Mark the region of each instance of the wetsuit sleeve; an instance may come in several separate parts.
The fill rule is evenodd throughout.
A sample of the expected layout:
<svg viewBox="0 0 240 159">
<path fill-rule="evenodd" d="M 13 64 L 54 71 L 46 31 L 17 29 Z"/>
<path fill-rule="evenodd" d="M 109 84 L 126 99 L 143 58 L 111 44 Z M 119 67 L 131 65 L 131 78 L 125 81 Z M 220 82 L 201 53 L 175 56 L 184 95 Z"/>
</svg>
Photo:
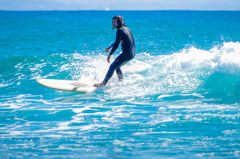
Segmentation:
<svg viewBox="0 0 240 159">
<path fill-rule="evenodd" d="M 110 53 L 108 54 L 112 55 L 117 49 L 121 41 L 121 39 L 123 32 L 121 30 L 117 30 L 115 43 L 113 43 L 112 47 L 113 45 L 113 47 Z"/>
</svg>

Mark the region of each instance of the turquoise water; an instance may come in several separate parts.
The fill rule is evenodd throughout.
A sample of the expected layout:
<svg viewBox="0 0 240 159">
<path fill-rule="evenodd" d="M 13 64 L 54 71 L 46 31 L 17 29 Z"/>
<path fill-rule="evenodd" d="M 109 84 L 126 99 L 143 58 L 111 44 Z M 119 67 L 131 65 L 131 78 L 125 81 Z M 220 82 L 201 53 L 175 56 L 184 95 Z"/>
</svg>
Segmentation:
<svg viewBox="0 0 240 159">
<path fill-rule="evenodd" d="M 0 16 L 0 152 L 1 158 L 240 158 L 240 153 L 240 62 L 240 12 L 175 11 L 69 11 L 15 12 L 1 11 Z M 124 83 L 119 83 L 115 74 L 107 86 L 90 93 L 78 93 L 66 92 L 43 87 L 35 81 L 40 78 L 78 80 L 97 82 L 102 81 L 109 67 L 104 49 L 114 42 L 116 30 L 112 30 L 111 18 L 116 15 L 122 15 L 125 22 L 132 32 L 135 39 L 137 51 L 136 58 L 123 67 Z M 120 51 L 119 48 L 112 58 L 116 58 Z"/>
</svg>

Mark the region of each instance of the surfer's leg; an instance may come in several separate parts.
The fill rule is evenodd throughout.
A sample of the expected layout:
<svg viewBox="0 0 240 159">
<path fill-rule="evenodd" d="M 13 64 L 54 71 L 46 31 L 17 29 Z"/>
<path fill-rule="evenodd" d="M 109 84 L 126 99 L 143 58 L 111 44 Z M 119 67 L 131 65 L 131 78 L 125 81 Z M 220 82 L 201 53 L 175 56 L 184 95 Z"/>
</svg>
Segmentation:
<svg viewBox="0 0 240 159">
<path fill-rule="evenodd" d="M 131 55 L 130 57 L 127 55 L 122 53 L 122 54 L 119 55 L 116 59 L 110 66 L 108 71 L 102 83 L 98 83 L 93 85 L 96 87 L 101 87 L 106 85 L 112 76 L 115 70 L 117 69 L 117 74 L 119 79 L 121 80 L 123 78 L 122 73 L 120 67 L 127 63 L 129 61 L 133 59 L 133 58 Z"/>
<path fill-rule="evenodd" d="M 117 68 L 115 62 L 111 64 L 107 73 L 102 83 L 104 85 L 106 85 L 109 80 L 112 76 L 114 72 L 115 69 Z"/>
<path fill-rule="evenodd" d="M 129 60 L 124 54 L 120 54 L 112 64 L 111 64 L 109 69 L 105 77 L 105 78 L 102 83 L 104 85 L 106 85 L 109 80 L 112 76 L 114 72 L 114 70 L 118 69 L 118 71 L 120 70 L 119 74 L 120 72 L 121 77 L 122 75 L 120 68 L 122 66 L 128 62 Z"/>
<path fill-rule="evenodd" d="M 123 75 L 121 70 L 120 67 L 116 69 L 116 71 L 119 81 L 122 81 L 123 79 Z"/>
</svg>

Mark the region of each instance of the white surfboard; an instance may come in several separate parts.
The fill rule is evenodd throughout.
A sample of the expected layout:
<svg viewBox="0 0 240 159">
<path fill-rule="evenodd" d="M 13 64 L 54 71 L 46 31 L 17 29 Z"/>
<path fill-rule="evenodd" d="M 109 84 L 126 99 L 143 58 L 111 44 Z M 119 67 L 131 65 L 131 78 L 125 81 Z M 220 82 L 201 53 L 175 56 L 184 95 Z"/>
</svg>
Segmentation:
<svg viewBox="0 0 240 159">
<path fill-rule="evenodd" d="M 69 80 L 64 80 L 48 79 L 38 79 L 37 82 L 42 85 L 47 87 L 60 90 L 76 92 L 82 92 L 86 93 L 87 92 L 91 92 L 95 90 L 97 88 L 93 86 L 94 85 L 86 82 L 75 81 Z"/>
</svg>

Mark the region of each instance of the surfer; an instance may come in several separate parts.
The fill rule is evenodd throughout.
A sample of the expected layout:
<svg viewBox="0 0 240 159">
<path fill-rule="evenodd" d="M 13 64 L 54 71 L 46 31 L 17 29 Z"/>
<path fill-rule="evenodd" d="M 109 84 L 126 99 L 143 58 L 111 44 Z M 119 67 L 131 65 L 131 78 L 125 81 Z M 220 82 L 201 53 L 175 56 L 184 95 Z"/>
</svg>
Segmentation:
<svg viewBox="0 0 240 159">
<path fill-rule="evenodd" d="M 119 80 L 122 81 L 123 79 L 122 70 L 119 68 L 131 60 L 135 57 L 135 53 L 136 51 L 134 39 L 131 32 L 123 22 L 123 17 L 119 16 L 116 16 L 112 18 L 112 22 L 113 28 L 115 28 L 117 29 L 115 42 L 109 47 L 104 51 L 109 54 L 107 58 L 107 62 L 110 63 L 110 59 L 112 54 L 116 51 L 120 43 L 121 43 L 121 46 L 122 52 L 115 60 L 110 66 L 108 71 L 102 83 L 96 83 L 92 86 L 97 87 L 101 87 L 106 85 L 113 74 L 115 69 Z M 109 52 L 110 50 L 110 54 Z"/>
</svg>

